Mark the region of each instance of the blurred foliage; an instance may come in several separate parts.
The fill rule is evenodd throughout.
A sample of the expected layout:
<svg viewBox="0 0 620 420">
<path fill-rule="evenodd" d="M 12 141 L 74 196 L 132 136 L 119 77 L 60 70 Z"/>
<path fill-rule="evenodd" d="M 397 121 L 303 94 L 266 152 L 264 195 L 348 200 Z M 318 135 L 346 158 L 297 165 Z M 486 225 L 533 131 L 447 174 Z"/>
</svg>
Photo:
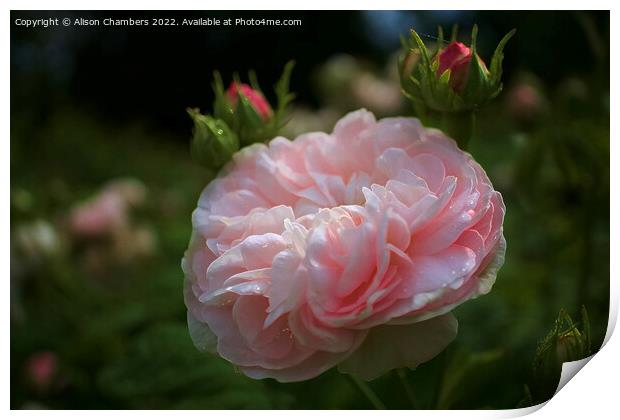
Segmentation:
<svg viewBox="0 0 620 420">
<path fill-rule="evenodd" d="M 333 369 L 312 380 L 290 384 L 246 379 L 224 360 L 196 351 L 187 332 L 180 261 L 191 234 L 190 216 L 202 188 L 214 175 L 190 161 L 188 148 L 191 126 L 163 131 L 156 118 L 133 116 L 130 122 L 112 122 L 105 111 L 95 112 L 58 92 L 56 101 L 29 88 L 40 85 L 40 77 L 12 71 L 11 159 L 11 408 L 313 408 L 336 409 L 372 408 L 358 388 Z M 505 264 L 491 293 L 456 308 L 460 331 L 456 340 L 439 356 L 414 371 L 395 371 L 368 384 L 388 408 L 513 408 L 524 399 L 539 342 L 549 333 L 560 310 L 576 315 L 583 304 L 588 310 L 592 351 L 599 349 L 607 328 L 609 293 L 609 94 L 608 27 L 594 25 L 601 16 L 560 14 L 559 22 L 572 22 L 578 45 L 591 45 L 587 64 L 572 57 L 555 72 L 558 61 L 536 62 L 528 49 L 507 49 L 505 91 L 479 115 L 477 128 L 469 152 L 481 163 L 506 202 L 505 234 L 508 244 Z M 151 233 L 150 245 L 138 252 L 131 248 L 142 243 L 138 239 L 118 240 L 113 236 L 79 237 L 70 223 L 74 209 L 112 180 L 129 177 L 143 184 L 147 192 L 144 204 L 130 208 L 128 225 Z M 291 127 L 330 126 L 332 119 L 351 107 L 317 93 L 318 103 L 330 107 L 314 111 L 310 102 L 305 111 L 293 113 Z M 29 366 L 33 354 L 50 351 L 57 356 L 49 387 L 37 386 Z M 399 80 L 376 71 L 370 79 L 372 65 L 352 73 L 364 76 L 363 84 L 341 78 L 352 86 L 364 86 L 369 80 L 381 80 L 380 91 Z M 479 14 L 480 23 L 501 21 L 512 29 L 522 18 L 513 13 Z M 520 39 L 547 39 L 543 28 L 520 28 L 513 45 L 523 45 Z M 523 101 L 512 94 L 525 84 L 535 89 L 534 101 Z M 318 75 L 343 74 L 327 62 L 331 69 Z M 291 90 L 305 92 L 309 86 L 297 87 L 293 77 Z M 540 69 L 544 67 L 558 79 L 552 81 Z M 482 48 L 497 41 L 478 39 Z M 324 87 L 336 82 L 332 79 L 317 84 Z M 521 62 L 519 69 L 508 67 Z"/>
</svg>

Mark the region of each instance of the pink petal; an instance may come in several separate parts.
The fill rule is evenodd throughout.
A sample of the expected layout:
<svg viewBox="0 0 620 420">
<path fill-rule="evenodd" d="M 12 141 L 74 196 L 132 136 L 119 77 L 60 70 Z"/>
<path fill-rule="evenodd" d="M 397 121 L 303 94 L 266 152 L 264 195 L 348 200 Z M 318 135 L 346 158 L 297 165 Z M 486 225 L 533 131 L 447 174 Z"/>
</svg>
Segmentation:
<svg viewBox="0 0 620 420">
<path fill-rule="evenodd" d="M 364 380 L 369 381 L 377 378 L 395 368 L 407 367 L 413 369 L 422 363 L 429 361 L 441 352 L 456 337 L 458 326 L 456 318 L 449 313 L 429 320 L 407 325 L 386 325 L 372 328 L 361 346 L 346 359 L 338 365 L 338 369 L 343 373 L 355 375 Z"/>
</svg>

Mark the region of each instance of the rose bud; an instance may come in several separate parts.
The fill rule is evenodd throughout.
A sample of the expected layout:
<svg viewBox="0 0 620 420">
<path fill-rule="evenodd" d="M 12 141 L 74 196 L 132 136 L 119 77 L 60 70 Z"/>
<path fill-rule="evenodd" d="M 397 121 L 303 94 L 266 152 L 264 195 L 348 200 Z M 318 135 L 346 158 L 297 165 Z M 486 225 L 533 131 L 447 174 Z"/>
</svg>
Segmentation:
<svg viewBox="0 0 620 420">
<path fill-rule="evenodd" d="M 417 32 L 412 30 L 410 39 L 404 41 L 405 53 L 404 57 L 414 57 L 419 54 L 421 58 L 420 62 L 411 68 L 410 73 L 401 75 L 401 83 L 404 93 L 414 104 L 419 114 L 423 113 L 427 110 L 443 113 L 461 113 L 475 110 L 497 96 L 502 88 L 501 78 L 502 70 L 503 50 L 507 42 L 514 34 L 514 30 L 508 33 L 499 43 L 491 59 L 489 69 L 476 51 L 477 26 L 474 25 L 471 37 L 472 41 L 470 47 L 456 41 L 456 33 L 453 34 L 453 40 L 446 46 L 431 54 Z M 405 65 L 407 60 L 401 60 L 401 71 L 407 71 L 411 66 Z M 438 46 L 443 44 L 443 34 L 440 30 Z"/>
<path fill-rule="evenodd" d="M 247 84 L 232 82 L 227 90 L 226 94 L 234 109 L 237 108 L 240 96 L 246 98 L 254 109 L 264 120 L 268 120 L 273 113 L 270 105 L 263 95 L 258 91 L 253 89 Z"/>
<path fill-rule="evenodd" d="M 281 77 L 274 87 L 277 100 L 276 105 L 273 109 L 259 88 L 255 74 L 250 72 L 249 77 L 251 81 L 250 85 L 239 82 L 237 76 L 225 91 L 222 78 L 219 73 L 215 71 L 213 87 L 215 96 L 212 119 L 224 122 L 238 138 L 240 146 L 244 146 L 257 142 L 262 142 L 274 137 L 278 134 L 278 130 L 286 123 L 287 106 L 294 97 L 288 90 L 290 76 L 294 62 L 288 62 Z"/>
<path fill-rule="evenodd" d="M 453 41 L 436 55 L 435 60 L 438 67 L 436 73 L 438 79 L 449 69 L 450 72 L 449 84 L 455 92 L 462 92 L 468 79 L 472 57 L 472 50 L 460 42 Z M 482 60 L 478 55 L 478 59 L 484 72 L 488 73 L 488 69 Z"/>
<path fill-rule="evenodd" d="M 553 328 L 539 344 L 533 367 L 533 375 L 531 385 L 532 395 L 536 403 L 542 402 L 551 398 L 556 391 L 561 375 L 563 363 L 582 359 L 591 355 L 591 349 L 589 329 L 589 322 L 586 310 L 582 306 L 580 330 L 565 310 L 561 310 Z"/>
<path fill-rule="evenodd" d="M 212 170 L 217 171 L 227 163 L 235 152 L 239 151 L 239 141 L 236 135 L 223 120 L 217 119 L 207 115 L 200 114 L 198 110 L 188 109 L 187 111 L 194 122 L 193 136 L 191 146 L 191 151 L 194 158 L 202 165 Z"/>
</svg>

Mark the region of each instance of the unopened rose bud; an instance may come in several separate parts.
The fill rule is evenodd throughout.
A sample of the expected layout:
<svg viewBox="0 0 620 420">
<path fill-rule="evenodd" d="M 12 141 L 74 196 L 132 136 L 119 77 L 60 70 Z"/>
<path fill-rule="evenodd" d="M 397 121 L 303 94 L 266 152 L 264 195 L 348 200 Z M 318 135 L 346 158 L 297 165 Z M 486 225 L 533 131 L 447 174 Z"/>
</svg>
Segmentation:
<svg viewBox="0 0 620 420">
<path fill-rule="evenodd" d="M 272 108 L 259 88 L 256 76 L 253 72 L 248 73 L 251 85 L 241 83 L 236 75 L 228 89 L 224 88 L 223 79 L 219 73 L 215 71 L 213 86 L 215 97 L 212 116 L 203 116 L 219 123 L 225 124 L 228 129 L 222 128 L 222 130 L 234 133 L 238 141 L 238 148 L 257 142 L 264 142 L 277 136 L 279 129 L 285 124 L 288 112 L 287 107 L 294 97 L 289 91 L 289 84 L 290 76 L 294 63 L 290 61 L 285 67 L 281 77 L 274 87 L 276 99 L 276 105 Z M 219 167 L 223 166 L 224 162 L 219 162 Z"/>
<path fill-rule="evenodd" d="M 557 388 L 561 373 L 563 363 L 582 359 L 591 355 L 591 349 L 589 331 L 589 323 L 586 310 L 582 307 L 580 329 L 573 321 L 565 310 L 561 310 L 553 328 L 539 344 L 533 368 L 533 374 L 531 386 L 532 394 L 536 403 L 545 401 L 552 397 Z"/>
<path fill-rule="evenodd" d="M 467 82 L 470 71 L 470 65 L 472 58 L 472 50 L 463 44 L 459 42 L 454 41 L 444 48 L 440 50 L 435 59 L 437 67 L 436 75 L 438 79 L 448 70 L 450 70 L 449 84 L 455 92 L 462 92 Z M 477 56 L 483 72 L 489 73 L 485 63 L 479 56 Z"/>
<path fill-rule="evenodd" d="M 199 163 L 208 168 L 217 171 L 229 161 L 234 153 L 239 150 L 239 141 L 237 136 L 228 126 L 225 122 L 207 115 L 202 115 L 196 110 L 188 109 L 188 112 L 194 121 L 194 127 L 191 147 L 193 156 Z"/>
<path fill-rule="evenodd" d="M 410 39 L 404 41 L 405 52 L 400 62 L 401 70 L 401 85 L 406 96 L 411 99 L 417 110 L 423 109 L 441 113 L 462 113 L 476 110 L 497 96 L 502 88 L 501 78 L 502 70 L 503 49 L 515 31 L 509 32 L 499 43 L 492 57 L 488 69 L 486 64 L 476 52 L 477 26 L 473 27 L 470 47 L 454 40 L 444 47 L 432 52 L 427 47 L 418 34 L 412 30 Z M 443 34 L 441 30 L 438 45 L 442 46 Z M 419 56 L 419 62 L 411 64 Z M 456 38 L 455 32 L 452 39 Z"/>
<path fill-rule="evenodd" d="M 265 97 L 258 91 L 243 83 L 232 82 L 226 92 L 227 97 L 231 103 L 234 109 L 236 109 L 238 105 L 240 95 L 243 95 L 249 102 L 255 111 L 261 116 L 263 120 L 268 120 L 273 114 L 272 109 Z"/>
</svg>

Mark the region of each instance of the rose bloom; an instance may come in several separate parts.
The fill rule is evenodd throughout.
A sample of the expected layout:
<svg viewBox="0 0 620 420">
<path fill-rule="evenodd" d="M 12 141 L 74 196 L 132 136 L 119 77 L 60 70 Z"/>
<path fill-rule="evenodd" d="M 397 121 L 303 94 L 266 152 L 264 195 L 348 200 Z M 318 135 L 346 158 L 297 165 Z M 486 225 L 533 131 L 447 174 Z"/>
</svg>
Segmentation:
<svg viewBox="0 0 620 420">
<path fill-rule="evenodd" d="M 469 74 L 469 69 L 471 61 L 473 55 L 471 49 L 459 42 L 454 41 L 449 44 L 437 54 L 436 59 L 438 63 L 436 75 L 439 78 L 446 70 L 450 70 L 450 79 L 449 83 L 453 90 L 460 93 L 465 87 Z M 478 57 L 484 69 L 486 69 L 485 63 Z"/>
<path fill-rule="evenodd" d="M 269 119 L 273 113 L 273 112 L 268 102 L 261 93 L 253 89 L 247 84 L 232 82 L 226 92 L 228 98 L 234 108 L 236 107 L 239 99 L 239 93 L 243 94 L 248 100 L 256 112 L 265 120 Z"/>
<path fill-rule="evenodd" d="M 185 275 L 185 298 L 190 332 L 197 348 L 219 354 L 251 378 L 274 378 L 282 382 L 308 380 L 337 365 L 342 372 L 356 374 L 368 381 L 396 367 L 413 367 L 434 357 L 456 336 L 457 322 L 449 311 L 460 303 L 489 291 L 504 258 L 505 243 L 502 232 L 505 207 L 482 168 L 439 130 L 424 128 L 416 118 L 389 118 L 377 121 L 369 111 L 358 110 L 339 120 L 332 134 L 317 132 L 301 135 L 292 142 L 279 136 L 267 144 L 254 144 L 238 152 L 219 176 L 204 189 L 192 217 L 193 234 L 182 264 Z"/>
</svg>

